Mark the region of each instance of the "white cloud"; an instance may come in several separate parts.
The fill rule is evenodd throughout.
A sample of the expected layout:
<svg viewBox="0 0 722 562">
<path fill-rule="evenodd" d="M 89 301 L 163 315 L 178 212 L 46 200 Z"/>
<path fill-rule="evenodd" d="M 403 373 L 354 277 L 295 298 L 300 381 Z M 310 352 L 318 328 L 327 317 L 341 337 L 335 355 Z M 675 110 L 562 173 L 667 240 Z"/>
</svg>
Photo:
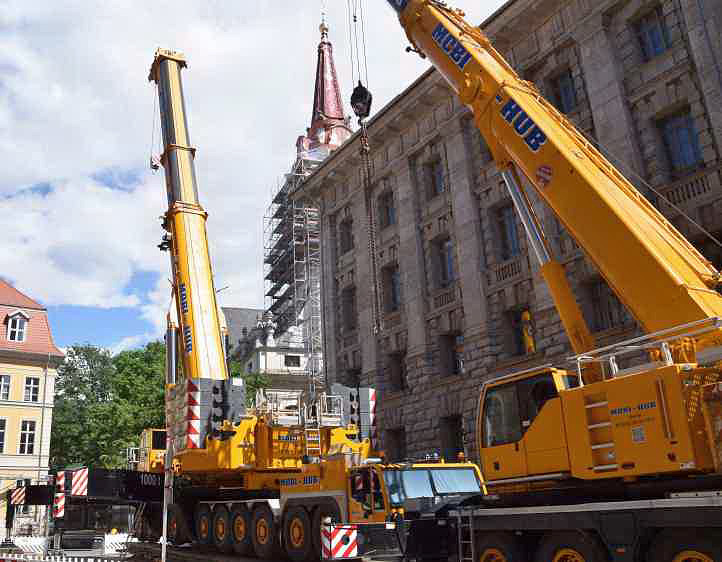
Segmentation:
<svg viewBox="0 0 722 562">
<path fill-rule="evenodd" d="M 46 304 L 72 304 L 103 307 L 134 306 L 161 331 L 168 302 L 168 257 L 156 249 L 161 232 L 157 218 L 165 210 L 163 174 L 144 173 L 149 158 L 155 93 L 146 76 L 155 48 L 160 45 L 185 51 L 190 62 L 183 81 L 191 138 L 198 150 L 197 169 L 201 202 L 209 213 L 208 229 L 217 288 L 230 285 L 220 296 L 224 306 L 259 306 L 263 303 L 262 268 L 262 219 L 272 187 L 293 161 L 295 139 L 309 124 L 315 70 L 320 2 L 207 2 L 174 1 L 118 3 L 69 0 L 46 3 L 10 0 L 0 3 L 0 162 L 0 210 L 5 228 L 0 253 L 0 273 Z M 369 81 L 377 109 L 412 82 L 428 65 L 405 51 L 406 37 L 384 1 L 376 0 L 365 7 Z M 351 89 L 346 2 L 336 0 L 327 6 L 336 63 L 346 105 Z M 128 293 L 127 286 L 135 270 L 158 272 L 162 278 L 149 294 Z M 138 172 L 137 183 L 111 190 L 92 178 L 109 170 Z M 455 3 L 468 11 L 470 21 L 476 22 L 492 12 L 503 0 L 460 0 Z M 28 186 L 49 183 L 50 193 L 27 190 Z"/>
<path fill-rule="evenodd" d="M 112 355 L 116 355 L 120 352 L 141 347 L 147 343 L 152 341 L 158 339 L 158 334 L 151 332 L 142 334 L 124 337 L 116 343 L 112 345 L 109 349 Z"/>
</svg>

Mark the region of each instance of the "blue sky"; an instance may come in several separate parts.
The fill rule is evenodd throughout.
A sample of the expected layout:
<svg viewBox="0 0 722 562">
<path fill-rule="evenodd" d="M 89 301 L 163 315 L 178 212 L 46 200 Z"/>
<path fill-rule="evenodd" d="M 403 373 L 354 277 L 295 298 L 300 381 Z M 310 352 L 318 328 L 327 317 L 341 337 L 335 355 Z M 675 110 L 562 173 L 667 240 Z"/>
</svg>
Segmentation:
<svg viewBox="0 0 722 562">
<path fill-rule="evenodd" d="M 276 186 L 294 159 L 296 138 L 309 126 L 319 31 L 321 0 L 298 2 L 200 2 L 160 0 L 156 2 L 92 3 L 64 0 L 51 3 L 6 0 L 0 3 L 0 162 L 0 209 L 5 233 L 0 250 L 0 275 L 48 307 L 52 330 L 59 346 L 89 342 L 119 351 L 161 337 L 170 295 L 168 256 L 156 249 L 162 233 L 159 218 L 165 211 L 164 175 L 147 168 L 151 154 L 161 152 L 155 90 L 147 81 L 148 68 L 158 45 L 184 51 L 190 64 L 182 76 L 191 140 L 198 150 L 196 164 L 201 202 L 210 216 L 207 224 L 216 288 L 228 286 L 219 296 L 221 306 L 263 307 L 263 216 Z M 369 86 L 374 95 L 375 112 L 427 69 L 427 63 L 405 52 L 406 39 L 387 3 L 380 0 L 365 5 Z M 327 20 L 344 101 L 347 105 L 351 87 L 347 2 L 327 2 Z M 468 20 L 478 24 L 502 4 L 503 0 L 457 0 L 452 4 L 467 11 Z"/>
</svg>

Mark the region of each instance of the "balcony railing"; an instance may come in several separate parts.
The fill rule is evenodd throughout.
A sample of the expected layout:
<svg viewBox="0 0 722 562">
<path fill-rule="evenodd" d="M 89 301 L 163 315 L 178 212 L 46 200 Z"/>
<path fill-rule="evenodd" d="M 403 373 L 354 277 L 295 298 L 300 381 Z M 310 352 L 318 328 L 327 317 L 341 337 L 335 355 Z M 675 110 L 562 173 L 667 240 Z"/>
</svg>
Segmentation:
<svg viewBox="0 0 722 562">
<path fill-rule="evenodd" d="M 722 183 L 722 165 L 715 168 L 702 170 L 692 175 L 686 177 L 662 189 L 661 192 L 665 199 L 671 203 L 678 206 L 688 204 L 710 192 L 719 189 Z M 662 203 L 661 207 L 664 212 L 665 205 Z"/>
</svg>

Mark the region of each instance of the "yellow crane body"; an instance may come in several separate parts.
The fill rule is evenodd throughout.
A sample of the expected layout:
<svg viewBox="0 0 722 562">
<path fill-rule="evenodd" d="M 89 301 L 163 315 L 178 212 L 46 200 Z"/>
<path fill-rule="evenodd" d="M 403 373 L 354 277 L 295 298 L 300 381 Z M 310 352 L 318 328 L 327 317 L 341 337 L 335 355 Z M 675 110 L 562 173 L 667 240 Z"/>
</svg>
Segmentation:
<svg viewBox="0 0 722 562">
<path fill-rule="evenodd" d="M 486 383 L 480 398 L 476 436 L 486 482 L 493 487 L 550 486 L 549 482 L 571 478 L 583 481 L 713 472 L 719 451 L 711 430 L 715 399 L 701 400 L 706 386 L 719 380 L 722 304 L 719 273 L 661 214 L 573 125 L 539 94 L 534 85 L 521 79 L 479 29 L 466 23 L 461 12 L 434 0 L 389 0 L 415 50 L 429 59 L 469 109 L 501 172 L 549 288 L 577 356 L 577 372 L 549 369 L 520 373 Z M 555 261 L 519 176 L 524 177 L 586 253 L 648 335 L 612 348 L 598 349 L 580 311 L 561 264 Z M 629 370 L 617 366 L 631 350 L 648 354 L 650 362 Z"/>
</svg>

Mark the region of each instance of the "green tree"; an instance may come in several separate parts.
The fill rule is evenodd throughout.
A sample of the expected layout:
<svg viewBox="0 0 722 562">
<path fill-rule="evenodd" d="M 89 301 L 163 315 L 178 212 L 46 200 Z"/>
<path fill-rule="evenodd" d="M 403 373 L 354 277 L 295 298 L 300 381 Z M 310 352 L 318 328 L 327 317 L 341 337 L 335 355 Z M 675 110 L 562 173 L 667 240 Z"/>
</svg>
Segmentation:
<svg viewBox="0 0 722 562">
<path fill-rule="evenodd" d="M 270 382 L 270 378 L 267 374 L 260 372 L 245 372 L 240 362 L 236 360 L 230 360 L 229 367 L 231 377 L 239 377 L 244 380 L 245 390 L 245 399 L 247 407 L 253 406 L 257 390 L 269 388 Z"/>
<path fill-rule="evenodd" d="M 74 346 L 68 349 L 65 361 L 58 370 L 54 416 L 51 441 L 51 464 L 56 468 L 79 462 L 87 466 L 122 467 L 125 463 L 125 448 L 136 445 L 141 431 L 149 427 L 164 427 L 164 363 L 165 349 L 163 343 L 153 342 L 140 349 L 125 351 L 113 356 L 106 350 L 90 345 Z"/>
</svg>

